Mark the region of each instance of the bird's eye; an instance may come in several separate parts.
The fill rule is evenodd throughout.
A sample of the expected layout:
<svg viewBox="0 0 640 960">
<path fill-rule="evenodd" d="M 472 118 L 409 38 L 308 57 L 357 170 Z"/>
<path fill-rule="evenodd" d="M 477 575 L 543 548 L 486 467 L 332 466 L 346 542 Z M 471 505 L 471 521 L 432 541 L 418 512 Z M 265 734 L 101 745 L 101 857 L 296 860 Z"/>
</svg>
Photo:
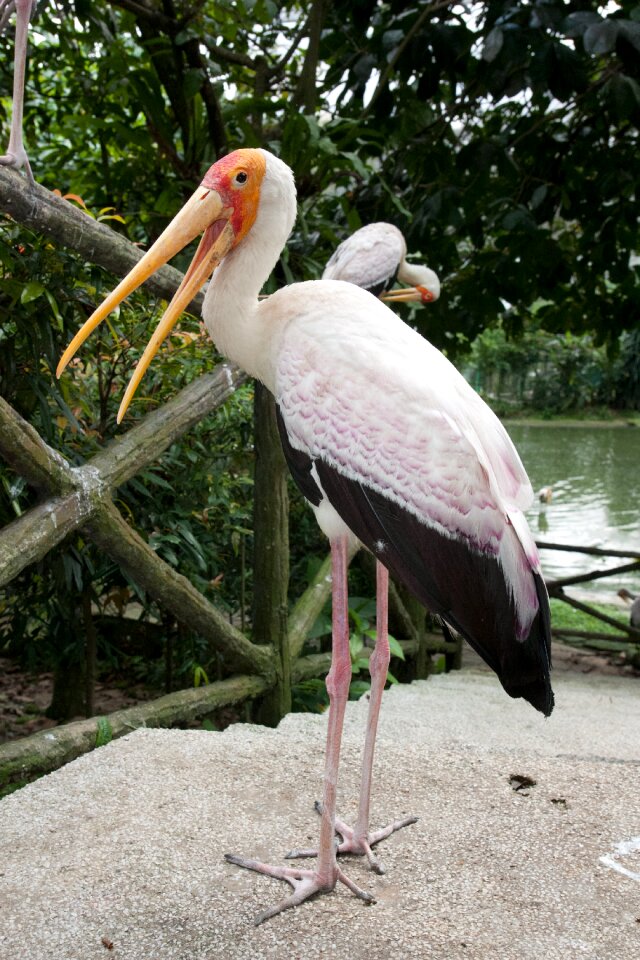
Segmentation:
<svg viewBox="0 0 640 960">
<path fill-rule="evenodd" d="M 244 171 L 239 171 L 234 178 L 234 182 L 238 185 L 242 185 L 246 183 L 248 179 L 248 174 Z"/>
</svg>

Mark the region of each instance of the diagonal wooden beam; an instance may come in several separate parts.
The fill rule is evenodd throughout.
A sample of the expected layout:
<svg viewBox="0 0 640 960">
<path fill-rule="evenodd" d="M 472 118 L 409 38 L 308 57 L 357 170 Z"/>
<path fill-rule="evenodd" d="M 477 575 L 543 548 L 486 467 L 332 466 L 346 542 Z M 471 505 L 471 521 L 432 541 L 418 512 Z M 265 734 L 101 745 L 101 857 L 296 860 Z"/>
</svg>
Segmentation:
<svg viewBox="0 0 640 960">
<path fill-rule="evenodd" d="M 239 631 L 184 577 L 163 561 L 122 518 L 110 499 L 111 491 L 160 455 L 182 433 L 225 400 L 245 376 L 234 368 L 223 366 L 194 382 L 164 407 L 150 414 L 127 434 L 82 467 L 72 468 L 65 459 L 46 445 L 34 429 L 5 401 L 0 399 L 0 452 L 17 471 L 51 499 L 33 508 L 0 532 L 0 585 L 8 582 L 30 563 L 40 558 L 77 528 L 81 528 L 163 606 L 171 610 L 178 619 L 203 636 L 224 655 L 230 669 L 245 669 L 270 679 L 274 671 L 272 647 L 252 643 Z"/>
<path fill-rule="evenodd" d="M 634 572 L 640 570 L 640 563 L 634 562 L 609 568 L 605 570 L 595 570 L 582 574 L 546 581 L 547 589 L 550 597 L 559 596 L 560 599 L 566 599 L 560 595 L 565 586 L 571 586 L 582 583 L 613 576 L 616 577 L 623 573 Z"/>
<path fill-rule="evenodd" d="M 46 502 L 33 508 L 0 531 L 0 588 L 8 583 L 29 565 L 40 560 L 77 528 L 86 516 L 82 493 L 77 490 L 60 497 L 53 497 Z"/>
<path fill-rule="evenodd" d="M 73 490 L 75 486 L 70 466 L 67 461 L 45 443 L 33 426 L 21 417 L 4 399 L 0 396 L 0 454 L 13 469 L 30 483 L 38 492 L 62 494 Z"/>
<path fill-rule="evenodd" d="M 91 515 L 101 498 L 155 460 L 177 439 L 223 403 L 246 378 L 236 367 L 223 363 L 214 371 L 197 379 L 164 406 L 146 416 L 142 421 L 83 466 L 75 468 L 41 439 L 34 428 L 17 413 L 4 399 L 0 398 L 0 456 L 41 493 L 55 499 L 33 508 L 0 532 L 0 585 L 7 583 L 29 564 L 40 559 Z"/>
<path fill-rule="evenodd" d="M 592 606 L 567 595 L 561 589 L 549 595 L 564 602 L 570 606 L 618 629 L 629 635 L 629 638 L 637 641 L 640 637 L 640 630 L 637 629 L 617 619 L 611 617 L 603 613 Z"/>
<path fill-rule="evenodd" d="M 105 500 L 82 527 L 96 545 L 108 553 L 131 578 L 151 595 L 162 607 L 171 611 L 177 619 L 202 636 L 223 655 L 227 668 L 255 673 L 270 679 L 274 676 L 273 648 L 268 644 L 253 644 L 237 629 L 193 586 L 189 580 L 161 559 L 141 536 L 131 528 L 111 502 Z"/>
<path fill-rule="evenodd" d="M 144 255 L 144 251 L 104 223 L 98 222 L 72 203 L 57 196 L 37 183 L 29 190 L 25 190 L 23 178 L 17 172 L 5 167 L 0 167 L 0 210 L 9 215 L 18 223 L 51 238 L 55 243 L 74 250 L 83 255 L 88 261 L 97 264 L 120 277 L 126 275 Z M 145 282 L 145 287 L 157 296 L 170 300 L 184 276 L 173 267 L 165 265 Z M 189 312 L 200 313 L 204 295 L 200 292 L 189 306 Z"/>
<path fill-rule="evenodd" d="M 113 489 L 122 484 L 159 458 L 161 454 L 199 422 L 219 408 L 247 378 L 245 373 L 231 363 L 221 363 L 212 372 L 200 376 L 169 401 L 147 415 L 127 432 L 115 438 L 105 449 L 94 456 L 88 463 L 100 473 L 103 481 L 108 488 Z"/>
</svg>

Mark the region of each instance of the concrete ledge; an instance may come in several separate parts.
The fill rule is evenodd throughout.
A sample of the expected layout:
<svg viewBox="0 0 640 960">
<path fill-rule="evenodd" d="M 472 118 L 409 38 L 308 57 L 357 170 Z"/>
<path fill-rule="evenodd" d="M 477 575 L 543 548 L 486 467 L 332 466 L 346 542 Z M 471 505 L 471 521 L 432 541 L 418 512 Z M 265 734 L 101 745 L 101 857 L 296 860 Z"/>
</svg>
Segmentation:
<svg viewBox="0 0 640 960">
<path fill-rule="evenodd" d="M 275 730 L 239 724 L 220 734 L 194 731 L 141 730 L 79 759 L 0 802 L 0 957 L 4 960 L 196 960 L 310 957 L 516 960 L 526 957 L 638 960 L 640 948 L 640 851 L 615 854 L 616 845 L 640 835 L 640 686 L 633 679 L 562 676 L 556 679 L 557 709 L 548 722 L 503 693 L 494 677 L 465 672 L 390 690 L 383 705 L 372 814 L 375 826 L 407 813 L 420 815 L 420 822 L 389 839 L 381 850 L 388 874 L 374 877 L 359 861 L 345 861 L 349 874 L 378 897 L 376 905 L 365 907 L 343 889 L 253 928 L 252 916 L 285 894 L 285 886 L 223 863 L 227 850 L 278 862 L 288 848 L 314 842 L 318 826 L 311 804 L 320 791 L 326 718 L 292 714 Z M 365 702 L 349 706 L 339 792 L 341 813 L 350 820 L 356 807 Z M 537 785 L 515 792 L 510 776 L 529 776 Z M 600 861 L 607 854 L 626 875 Z"/>
</svg>

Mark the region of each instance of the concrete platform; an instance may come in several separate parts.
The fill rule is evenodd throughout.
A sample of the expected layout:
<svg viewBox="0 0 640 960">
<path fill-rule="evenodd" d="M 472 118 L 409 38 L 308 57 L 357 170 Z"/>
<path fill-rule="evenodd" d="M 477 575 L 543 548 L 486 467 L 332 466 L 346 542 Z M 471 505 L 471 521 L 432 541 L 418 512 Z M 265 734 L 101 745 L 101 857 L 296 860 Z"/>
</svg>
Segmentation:
<svg viewBox="0 0 640 960">
<path fill-rule="evenodd" d="M 640 955 L 640 684 L 632 679 L 561 674 L 555 678 L 557 709 L 547 722 L 525 704 L 508 699 L 492 676 L 466 671 L 391 690 L 385 697 L 377 755 L 373 824 L 413 812 L 421 820 L 384 843 L 385 877 L 371 875 L 360 861 L 345 859 L 347 872 L 376 896 L 377 904 L 365 907 L 343 888 L 254 928 L 252 917 L 289 890 L 284 885 L 225 864 L 227 850 L 279 863 L 286 849 L 314 842 L 318 823 L 311 803 L 320 793 L 326 717 L 291 715 L 275 730 L 237 724 L 223 733 L 142 730 L 100 749 L 0 802 L 0 959 L 7 960 L 199 960 L 259 958 L 428 958 L 432 960 L 520 960 L 532 957 L 563 960 L 637 960 Z M 365 702 L 349 705 L 339 793 L 340 812 L 349 820 L 356 807 Z M 513 776 L 534 779 L 536 785 L 515 791 Z"/>
</svg>

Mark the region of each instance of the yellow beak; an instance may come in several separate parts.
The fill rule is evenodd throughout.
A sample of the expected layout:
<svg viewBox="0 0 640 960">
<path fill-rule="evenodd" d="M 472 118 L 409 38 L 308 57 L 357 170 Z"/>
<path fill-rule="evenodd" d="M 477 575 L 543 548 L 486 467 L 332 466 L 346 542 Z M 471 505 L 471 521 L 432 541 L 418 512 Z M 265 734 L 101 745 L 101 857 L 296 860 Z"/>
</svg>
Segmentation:
<svg viewBox="0 0 640 960">
<path fill-rule="evenodd" d="M 85 323 L 66 349 L 59 363 L 56 373 L 59 377 L 76 352 L 101 321 L 150 276 L 202 232 L 203 236 L 188 271 L 157 326 L 131 378 L 119 409 L 116 421 L 120 423 L 143 376 L 160 346 L 175 324 L 178 318 L 234 243 L 235 235 L 229 220 L 233 210 L 225 205 L 218 192 L 200 186 L 145 255 Z"/>
<path fill-rule="evenodd" d="M 412 287 L 388 291 L 382 294 L 380 298 L 385 302 L 418 302 L 427 303 L 435 301 L 436 297 L 427 287 L 421 286 Z"/>
</svg>

